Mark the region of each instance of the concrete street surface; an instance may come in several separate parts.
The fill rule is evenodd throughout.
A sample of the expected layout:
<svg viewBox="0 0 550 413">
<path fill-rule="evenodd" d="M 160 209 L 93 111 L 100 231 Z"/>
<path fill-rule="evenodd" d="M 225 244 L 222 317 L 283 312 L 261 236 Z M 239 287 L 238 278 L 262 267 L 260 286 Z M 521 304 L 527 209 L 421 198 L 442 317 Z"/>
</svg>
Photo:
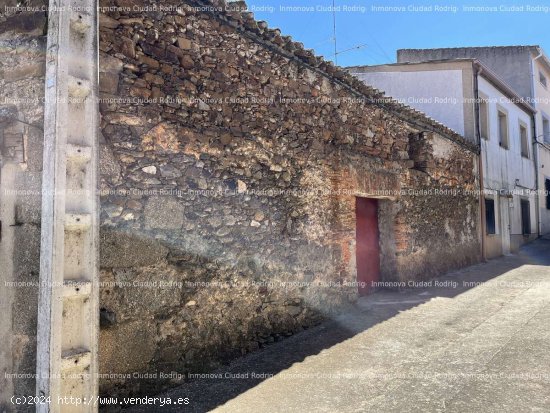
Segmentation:
<svg viewBox="0 0 550 413">
<path fill-rule="evenodd" d="M 164 394 L 169 397 L 190 397 L 191 405 L 183 407 L 132 407 L 129 412 L 161 411 L 166 412 L 184 411 L 229 413 L 312 412 L 550 412 L 550 240 L 541 239 L 523 248 L 518 255 L 504 257 L 448 274 L 433 281 L 432 285 L 399 292 L 382 291 L 360 300 L 354 311 L 247 356 L 218 371 L 217 378 L 197 380 Z"/>
</svg>

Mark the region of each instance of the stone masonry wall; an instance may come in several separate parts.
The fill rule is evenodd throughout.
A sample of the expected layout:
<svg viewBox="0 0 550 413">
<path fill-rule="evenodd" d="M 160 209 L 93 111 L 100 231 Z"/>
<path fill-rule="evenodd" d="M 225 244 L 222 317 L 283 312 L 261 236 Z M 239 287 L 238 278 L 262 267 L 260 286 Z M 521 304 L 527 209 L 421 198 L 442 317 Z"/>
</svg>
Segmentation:
<svg viewBox="0 0 550 413">
<path fill-rule="evenodd" d="M 378 197 L 382 280 L 426 279 L 479 260 L 478 197 L 463 192 L 477 190 L 475 150 L 451 131 L 413 111 L 382 99 L 382 95 L 308 52 L 262 22 L 255 22 L 248 13 L 229 10 L 220 2 L 163 2 L 163 10 L 157 4 L 127 0 L 104 0 L 100 24 L 101 154 L 101 317 L 100 364 L 102 392 L 113 394 L 147 392 L 182 381 L 178 376 L 162 379 L 160 374 L 200 372 L 318 322 L 323 316 L 340 310 L 357 298 L 355 259 L 355 196 Z"/>
</svg>

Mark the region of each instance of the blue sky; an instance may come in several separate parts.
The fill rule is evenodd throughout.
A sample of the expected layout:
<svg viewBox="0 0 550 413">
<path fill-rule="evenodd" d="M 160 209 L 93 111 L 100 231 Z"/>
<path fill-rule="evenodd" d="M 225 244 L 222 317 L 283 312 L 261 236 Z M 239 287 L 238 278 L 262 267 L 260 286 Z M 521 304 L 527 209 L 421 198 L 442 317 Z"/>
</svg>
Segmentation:
<svg viewBox="0 0 550 413">
<path fill-rule="evenodd" d="M 342 51 L 366 44 L 366 46 L 338 54 L 338 64 L 343 66 L 387 63 L 396 61 L 396 50 L 402 48 L 426 48 L 472 46 L 524 45 L 539 44 L 550 54 L 550 0 L 505 0 L 499 1 L 489 0 L 437 1 L 415 0 L 408 1 L 396 0 L 334 0 L 337 8 L 336 19 L 337 51 Z M 271 28 L 279 27 L 283 34 L 292 36 L 294 40 L 304 43 L 307 48 L 315 49 L 316 53 L 332 60 L 334 56 L 332 0 L 247 0 L 248 6 L 258 20 L 266 20 Z M 404 7 L 406 11 L 374 11 L 371 7 Z M 468 11 L 465 7 L 496 7 L 498 11 Z M 295 11 L 284 11 L 281 7 L 298 7 L 315 10 Z M 509 6 L 524 6 L 524 11 L 512 11 Z M 417 8 L 431 6 L 432 10 L 422 11 Z M 436 6 L 449 8 L 438 11 L 434 10 Z M 527 11 L 527 6 L 531 6 L 531 11 Z M 542 6 L 538 12 L 536 6 Z"/>
</svg>

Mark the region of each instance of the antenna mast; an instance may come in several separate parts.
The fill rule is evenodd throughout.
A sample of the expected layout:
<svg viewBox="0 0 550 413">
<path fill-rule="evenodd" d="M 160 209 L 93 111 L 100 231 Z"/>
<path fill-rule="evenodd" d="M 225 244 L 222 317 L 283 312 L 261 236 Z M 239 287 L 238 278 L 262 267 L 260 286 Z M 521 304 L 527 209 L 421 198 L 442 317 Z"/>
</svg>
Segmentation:
<svg viewBox="0 0 550 413">
<path fill-rule="evenodd" d="M 338 63 L 337 58 L 338 60 L 337 46 L 336 27 L 336 15 L 335 4 L 335 0 L 332 0 L 332 4 L 333 6 L 332 10 L 333 14 L 333 26 L 334 46 L 334 54 L 335 64 L 337 65 Z"/>
</svg>

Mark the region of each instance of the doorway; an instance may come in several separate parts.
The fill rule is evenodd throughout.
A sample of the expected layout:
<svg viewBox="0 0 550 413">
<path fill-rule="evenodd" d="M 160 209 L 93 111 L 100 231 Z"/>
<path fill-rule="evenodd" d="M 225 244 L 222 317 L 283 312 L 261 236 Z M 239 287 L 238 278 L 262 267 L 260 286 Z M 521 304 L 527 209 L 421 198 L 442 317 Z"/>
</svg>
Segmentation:
<svg viewBox="0 0 550 413">
<path fill-rule="evenodd" d="M 379 237 L 378 214 L 378 200 L 370 198 L 364 198 L 356 197 L 356 258 L 358 291 L 360 296 L 364 296 L 373 290 L 373 283 L 380 281 L 380 254 Z"/>
<path fill-rule="evenodd" d="M 531 232 L 531 228 L 530 209 L 530 204 L 529 200 L 521 199 L 520 203 L 521 207 L 521 214 L 522 234 L 525 236 L 529 236 Z"/>
<path fill-rule="evenodd" d="M 502 255 L 509 255 L 511 251 L 511 247 L 510 214 L 510 209 L 509 205 L 510 203 L 510 199 L 506 197 L 501 196 L 499 197 L 500 215 L 500 219 L 502 250 Z"/>
</svg>

